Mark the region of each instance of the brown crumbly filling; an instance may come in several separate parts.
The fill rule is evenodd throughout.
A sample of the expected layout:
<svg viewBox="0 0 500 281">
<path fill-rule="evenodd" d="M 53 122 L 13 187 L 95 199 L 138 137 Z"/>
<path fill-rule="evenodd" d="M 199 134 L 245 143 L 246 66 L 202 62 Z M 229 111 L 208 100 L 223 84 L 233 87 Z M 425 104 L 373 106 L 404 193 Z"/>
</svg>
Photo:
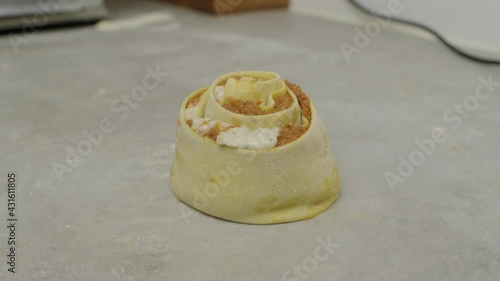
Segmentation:
<svg viewBox="0 0 500 281">
<path fill-rule="evenodd" d="M 276 146 L 277 147 L 284 145 L 293 141 L 297 139 L 305 133 L 308 129 L 308 127 L 293 125 L 287 125 L 287 126 L 280 128 Z"/>
<path fill-rule="evenodd" d="M 215 124 L 215 125 L 211 127 L 208 131 L 203 134 L 203 136 L 207 137 L 215 141 L 216 141 L 217 137 L 221 132 L 221 128 L 220 124 Z"/>
<path fill-rule="evenodd" d="M 246 101 L 234 99 L 228 99 L 224 105 L 221 105 L 227 110 L 238 114 L 251 115 L 263 115 L 280 111 L 290 107 L 292 105 L 293 101 L 292 97 L 287 94 L 286 95 L 279 97 L 275 99 L 275 105 L 273 109 L 269 111 L 265 111 L 261 109 L 259 105 L 263 102 L 261 101 Z"/>
<path fill-rule="evenodd" d="M 237 126 L 222 127 L 221 124 L 219 124 L 217 123 L 208 130 L 208 131 L 203 134 L 204 137 L 207 137 L 215 141 L 216 141 L 217 137 L 220 133 L 224 132 L 232 128 L 234 128 Z"/>
<path fill-rule="evenodd" d="M 308 129 L 308 127 L 297 125 L 287 125 L 287 126 L 280 128 L 276 146 L 277 147 L 287 144 L 297 139 L 303 135 Z M 301 87 L 286 80 L 285 81 L 287 86 L 296 96 L 298 100 L 299 104 L 301 108 L 302 116 L 306 118 L 310 123 L 312 114 L 311 111 L 310 101 L 307 95 L 302 91 Z"/>
<path fill-rule="evenodd" d="M 297 85 L 292 83 L 285 79 L 285 83 L 290 90 L 295 94 L 301 107 L 302 111 L 302 116 L 306 118 L 310 123 L 311 121 L 311 114 L 312 116 L 309 97 L 304 93 L 300 86 Z"/>
<path fill-rule="evenodd" d="M 199 102 L 201 98 L 201 96 L 205 93 L 203 92 L 200 93 L 190 100 L 187 104 L 186 108 L 189 108 L 197 105 Z"/>
</svg>

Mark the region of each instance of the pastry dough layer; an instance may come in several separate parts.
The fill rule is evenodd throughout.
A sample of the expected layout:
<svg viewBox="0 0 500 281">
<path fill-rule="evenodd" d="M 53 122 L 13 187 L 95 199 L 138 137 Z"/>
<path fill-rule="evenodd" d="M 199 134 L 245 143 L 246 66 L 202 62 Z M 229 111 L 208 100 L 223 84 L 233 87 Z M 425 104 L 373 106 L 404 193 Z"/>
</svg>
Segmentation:
<svg viewBox="0 0 500 281">
<path fill-rule="evenodd" d="M 186 120 L 186 106 L 201 93 L 206 92 L 208 88 L 201 88 L 187 97 L 182 106 L 176 131 L 177 137 L 175 158 L 171 168 L 170 181 L 173 191 L 179 199 L 192 207 L 210 215 L 231 221 L 254 224 L 268 224 L 289 222 L 312 218 L 327 209 L 333 203 L 340 193 L 340 181 L 335 160 L 331 154 L 322 123 L 313 104 L 310 104 L 311 118 L 307 131 L 297 139 L 281 146 L 265 149 L 244 149 L 220 145 L 211 139 L 203 137 L 192 130 Z M 259 122 L 254 125 L 265 125 L 267 122 Z M 291 91 L 288 86 L 285 91 Z"/>
</svg>

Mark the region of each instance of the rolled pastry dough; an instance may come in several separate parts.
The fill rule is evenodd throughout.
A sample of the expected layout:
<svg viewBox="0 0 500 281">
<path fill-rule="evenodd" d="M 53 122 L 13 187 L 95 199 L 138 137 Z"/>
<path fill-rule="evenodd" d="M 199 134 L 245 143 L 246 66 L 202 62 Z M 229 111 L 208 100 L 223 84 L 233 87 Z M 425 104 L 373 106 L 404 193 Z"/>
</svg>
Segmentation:
<svg viewBox="0 0 500 281">
<path fill-rule="evenodd" d="M 297 98 L 276 73 L 268 72 L 235 72 L 220 77 L 209 87 L 200 89 L 189 95 L 182 104 L 176 131 L 176 147 L 175 158 L 171 168 L 170 183 L 175 195 L 182 201 L 196 209 L 210 215 L 227 220 L 252 224 L 268 224 L 289 222 L 312 218 L 327 209 L 336 199 L 340 192 L 340 181 L 335 160 L 331 154 L 322 123 L 314 105 L 310 102 L 311 115 L 310 122 L 301 116 Z M 210 118 L 247 127 L 251 129 L 281 127 L 290 124 L 308 126 L 307 131 L 297 139 L 281 146 L 263 149 L 246 149 L 221 145 L 209 138 L 201 136 L 191 128 L 186 119 L 186 108 L 189 102 L 202 93 L 196 116 L 203 118 Z M 260 106 L 266 109 L 273 105 L 273 98 L 287 93 L 293 95 L 293 105 L 286 109 L 278 112 L 261 115 L 245 115 L 227 111 L 219 103 L 224 102 L 213 97 L 222 80 L 227 84 L 231 83 L 226 96 L 236 95 L 238 99 L 265 99 L 265 103 Z M 243 85 L 240 92 L 235 90 L 234 81 L 229 82 L 230 77 L 252 77 L 262 83 L 257 87 Z"/>
</svg>

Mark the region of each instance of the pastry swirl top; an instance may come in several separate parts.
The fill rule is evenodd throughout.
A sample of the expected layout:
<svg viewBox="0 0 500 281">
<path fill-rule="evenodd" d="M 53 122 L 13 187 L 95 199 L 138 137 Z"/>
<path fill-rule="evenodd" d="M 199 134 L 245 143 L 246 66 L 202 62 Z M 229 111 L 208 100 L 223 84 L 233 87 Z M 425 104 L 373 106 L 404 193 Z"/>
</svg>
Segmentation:
<svg viewBox="0 0 500 281">
<path fill-rule="evenodd" d="M 278 139 L 281 133 L 289 131 L 291 127 L 303 133 L 308 129 L 309 121 L 301 115 L 302 108 L 297 97 L 277 73 L 258 71 L 244 71 L 226 74 L 215 80 L 210 87 L 198 90 L 199 94 L 194 96 L 185 109 L 185 118 L 189 125 L 201 136 L 210 138 L 219 144 L 237 148 L 256 149 L 272 148 L 278 143 Z"/>
</svg>

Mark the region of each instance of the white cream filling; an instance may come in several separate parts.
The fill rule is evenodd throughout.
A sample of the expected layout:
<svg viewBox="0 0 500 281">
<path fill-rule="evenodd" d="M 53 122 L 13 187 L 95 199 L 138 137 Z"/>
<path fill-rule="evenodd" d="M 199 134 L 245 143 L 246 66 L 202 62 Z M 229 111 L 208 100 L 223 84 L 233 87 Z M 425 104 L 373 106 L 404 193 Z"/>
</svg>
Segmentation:
<svg viewBox="0 0 500 281">
<path fill-rule="evenodd" d="M 198 105 L 195 106 L 194 106 L 186 108 L 185 112 L 185 116 L 186 120 L 191 120 L 198 117 L 195 116 L 198 109 Z"/>
<path fill-rule="evenodd" d="M 260 149 L 271 148 L 276 145 L 279 132 L 280 128 L 274 128 L 270 129 L 266 128 L 259 128 L 255 130 L 250 130 L 247 126 L 238 127 L 229 129 L 229 130 L 218 135 L 216 141 L 218 144 L 225 145 L 232 147 L 242 148 L 247 149 Z"/>
<path fill-rule="evenodd" d="M 216 140 L 219 145 L 224 145 L 237 148 L 252 149 L 262 149 L 271 148 L 276 145 L 280 129 L 279 126 L 271 129 L 267 128 L 259 128 L 255 130 L 252 130 L 245 126 L 232 128 L 219 134 Z M 218 124 L 223 128 L 227 128 L 231 126 L 230 124 L 216 120 L 212 120 L 208 118 L 204 118 L 196 117 L 196 113 L 198 109 L 198 105 L 186 108 L 185 115 L 186 120 L 191 120 L 192 124 L 191 128 L 196 131 L 199 135 L 202 135 L 209 131 L 212 127 Z"/>
<path fill-rule="evenodd" d="M 215 120 L 210 120 L 212 119 L 206 118 L 196 117 L 196 113 L 198 109 L 198 105 L 197 105 L 190 107 L 186 108 L 185 115 L 186 120 L 191 120 L 192 124 L 191 128 L 197 132 L 198 134 L 202 135 L 209 131 L 212 127 L 218 124 L 222 127 L 220 128 L 226 128 L 231 126 L 231 124 Z"/>
<path fill-rule="evenodd" d="M 201 135 L 205 134 L 209 130 L 218 123 L 220 123 L 220 122 L 208 119 L 209 118 L 193 118 L 192 120 L 193 122 L 192 127 L 197 133 Z"/>
</svg>

